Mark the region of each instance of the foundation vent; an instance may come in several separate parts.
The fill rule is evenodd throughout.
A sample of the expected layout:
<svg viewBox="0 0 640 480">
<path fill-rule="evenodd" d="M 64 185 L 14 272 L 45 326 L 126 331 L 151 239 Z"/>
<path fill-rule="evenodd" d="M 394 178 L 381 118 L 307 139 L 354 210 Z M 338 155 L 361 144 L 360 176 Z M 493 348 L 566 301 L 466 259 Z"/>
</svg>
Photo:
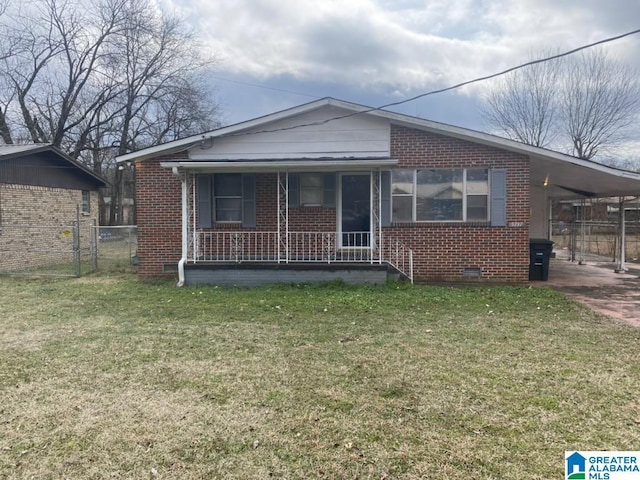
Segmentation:
<svg viewBox="0 0 640 480">
<path fill-rule="evenodd" d="M 463 272 L 463 276 L 469 278 L 480 278 L 482 274 L 481 269 L 480 267 L 465 267 Z"/>
</svg>

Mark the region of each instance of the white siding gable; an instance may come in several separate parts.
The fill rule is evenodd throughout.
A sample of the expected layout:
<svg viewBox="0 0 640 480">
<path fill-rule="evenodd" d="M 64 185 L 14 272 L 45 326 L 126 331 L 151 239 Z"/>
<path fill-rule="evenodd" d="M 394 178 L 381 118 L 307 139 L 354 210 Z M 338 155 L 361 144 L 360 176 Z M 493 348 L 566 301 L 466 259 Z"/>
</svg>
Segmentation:
<svg viewBox="0 0 640 480">
<path fill-rule="evenodd" d="M 328 105 L 321 108 L 296 116 L 286 118 L 243 131 L 237 132 L 230 136 L 215 137 L 211 148 L 194 147 L 189 150 L 190 160 L 237 160 L 319 158 L 382 158 L 390 156 L 390 120 L 365 114 L 355 115 L 350 111 Z M 345 115 L 352 115 L 347 117 L 323 123 L 324 121 Z M 304 125 L 298 128 L 291 128 Z"/>
</svg>

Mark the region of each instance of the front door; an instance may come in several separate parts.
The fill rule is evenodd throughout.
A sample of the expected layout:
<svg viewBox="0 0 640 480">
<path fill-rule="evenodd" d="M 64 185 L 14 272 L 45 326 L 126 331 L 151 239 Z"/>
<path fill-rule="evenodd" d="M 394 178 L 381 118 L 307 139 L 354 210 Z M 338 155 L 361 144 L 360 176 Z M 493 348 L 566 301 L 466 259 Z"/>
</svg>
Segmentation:
<svg viewBox="0 0 640 480">
<path fill-rule="evenodd" d="M 370 174 L 341 174 L 341 180 L 340 191 L 341 195 L 339 224 L 340 228 L 341 247 L 370 247 L 371 216 L 371 185 Z"/>
</svg>

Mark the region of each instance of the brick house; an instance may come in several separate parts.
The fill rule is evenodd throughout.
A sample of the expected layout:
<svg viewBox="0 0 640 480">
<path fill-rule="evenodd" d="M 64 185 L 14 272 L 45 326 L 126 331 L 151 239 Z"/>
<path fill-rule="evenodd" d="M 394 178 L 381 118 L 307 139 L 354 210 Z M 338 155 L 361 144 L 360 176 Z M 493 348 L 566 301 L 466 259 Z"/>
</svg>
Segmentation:
<svg viewBox="0 0 640 480">
<path fill-rule="evenodd" d="M 105 181 L 86 167 L 68 156 L 58 149 L 48 144 L 31 144 L 27 145 L 0 145 L 0 248 L 2 252 L 1 271 L 48 265 L 60 261 L 59 251 L 67 250 L 70 242 L 66 228 L 77 221 L 77 209 L 80 208 L 82 238 L 88 242 L 90 221 L 98 221 L 98 188 L 106 186 Z"/>
<path fill-rule="evenodd" d="M 118 162 L 133 162 L 136 168 L 139 272 L 142 278 L 179 274 L 179 284 L 213 283 L 254 285 L 269 282 L 305 282 L 341 278 L 349 282 L 383 282 L 389 272 L 424 281 L 480 280 L 517 283 L 528 281 L 529 238 L 546 237 L 551 198 L 574 198 L 640 192 L 640 176 L 488 134 L 328 98 L 242 123 L 120 156 Z"/>
</svg>

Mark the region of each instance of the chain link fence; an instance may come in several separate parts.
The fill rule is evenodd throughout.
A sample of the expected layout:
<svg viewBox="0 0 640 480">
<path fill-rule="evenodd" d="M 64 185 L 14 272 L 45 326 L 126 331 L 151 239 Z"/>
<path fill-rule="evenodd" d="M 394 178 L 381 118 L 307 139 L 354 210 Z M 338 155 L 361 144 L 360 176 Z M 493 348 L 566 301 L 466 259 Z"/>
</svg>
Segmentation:
<svg viewBox="0 0 640 480">
<path fill-rule="evenodd" d="M 80 276 L 97 271 L 126 272 L 135 272 L 137 264 L 137 226 L 101 227 L 95 225 L 95 221 L 83 219 L 68 225 L 13 225 L 3 224 L 0 228 L 0 275 L 43 276 Z"/>
<path fill-rule="evenodd" d="M 0 228 L 0 275 L 59 276 L 78 276 L 91 271 L 90 252 L 91 237 L 93 233 L 93 224 L 90 220 L 66 225 L 21 225 L 3 224 Z"/>
<path fill-rule="evenodd" d="M 95 250 L 92 254 L 93 263 L 93 270 L 119 272 L 135 272 L 137 265 L 137 226 L 133 225 L 127 226 L 98 226 L 94 228 L 95 232 Z"/>
<path fill-rule="evenodd" d="M 619 222 L 584 221 L 566 222 L 553 222 L 550 227 L 555 250 L 565 250 L 571 260 L 580 260 L 589 254 L 610 259 L 613 263 L 619 260 L 620 244 L 620 231 L 621 227 Z M 627 262 L 640 263 L 640 220 L 625 221 L 625 254 Z"/>
</svg>

